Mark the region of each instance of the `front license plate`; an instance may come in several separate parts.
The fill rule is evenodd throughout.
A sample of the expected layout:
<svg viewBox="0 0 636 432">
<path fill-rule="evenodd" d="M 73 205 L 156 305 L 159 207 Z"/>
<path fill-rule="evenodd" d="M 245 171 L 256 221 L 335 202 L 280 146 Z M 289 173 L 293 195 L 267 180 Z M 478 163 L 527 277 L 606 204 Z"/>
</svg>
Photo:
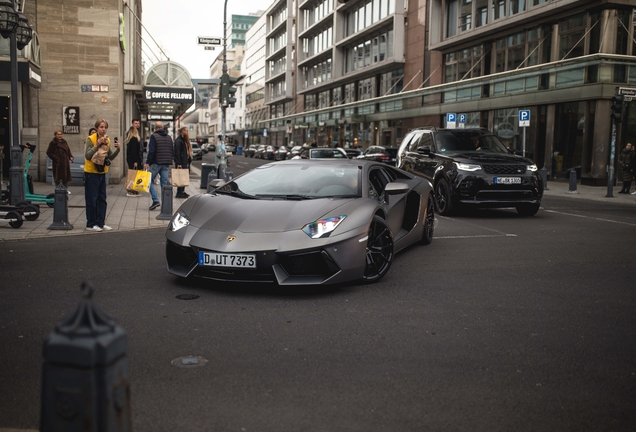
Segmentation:
<svg viewBox="0 0 636 432">
<path fill-rule="evenodd" d="M 521 178 L 519 177 L 495 177 L 494 179 L 494 183 L 497 184 L 521 184 Z"/>
<path fill-rule="evenodd" d="M 199 252 L 199 265 L 202 266 L 230 267 L 235 268 L 256 268 L 256 259 L 254 254 L 233 254 L 210 252 Z"/>
</svg>

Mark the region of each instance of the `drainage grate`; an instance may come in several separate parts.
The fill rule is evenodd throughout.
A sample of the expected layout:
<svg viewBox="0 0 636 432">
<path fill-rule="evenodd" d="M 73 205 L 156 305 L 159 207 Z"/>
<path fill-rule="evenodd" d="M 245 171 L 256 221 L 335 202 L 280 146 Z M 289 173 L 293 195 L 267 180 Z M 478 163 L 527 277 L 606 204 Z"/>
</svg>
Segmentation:
<svg viewBox="0 0 636 432">
<path fill-rule="evenodd" d="M 190 294 L 180 294 L 182 295 L 177 295 L 176 298 L 182 300 L 191 300 L 198 299 L 199 297 L 198 295 Z"/>
</svg>

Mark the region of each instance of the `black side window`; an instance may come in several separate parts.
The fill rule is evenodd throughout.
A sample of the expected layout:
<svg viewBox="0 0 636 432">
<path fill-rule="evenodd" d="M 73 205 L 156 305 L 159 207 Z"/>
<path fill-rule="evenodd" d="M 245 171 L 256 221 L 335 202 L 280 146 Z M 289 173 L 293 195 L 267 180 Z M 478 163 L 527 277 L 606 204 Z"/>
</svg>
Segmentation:
<svg viewBox="0 0 636 432">
<path fill-rule="evenodd" d="M 383 171 L 379 169 L 375 169 L 369 172 L 369 196 L 376 199 L 381 202 L 385 201 L 384 200 L 384 190 L 389 181 Z"/>
<path fill-rule="evenodd" d="M 421 138 L 418 146 L 421 147 L 425 146 L 429 146 L 432 152 L 436 151 L 435 150 L 435 149 L 431 133 L 424 133 Z"/>
</svg>

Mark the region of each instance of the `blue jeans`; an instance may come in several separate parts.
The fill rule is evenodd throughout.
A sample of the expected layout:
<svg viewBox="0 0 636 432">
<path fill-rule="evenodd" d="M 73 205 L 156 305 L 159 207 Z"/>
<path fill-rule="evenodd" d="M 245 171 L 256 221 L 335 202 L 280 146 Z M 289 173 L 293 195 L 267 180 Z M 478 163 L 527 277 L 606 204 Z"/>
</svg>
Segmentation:
<svg viewBox="0 0 636 432">
<path fill-rule="evenodd" d="M 164 185 L 168 184 L 169 165 L 163 165 L 153 164 L 149 167 L 151 174 L 151 179 L 150 192 L 153 203 L 160 203 L 157 193 L 155 189 L 155 180 L 158 174 L 160 177 L 161 192 Z"/>
<path fill-rule="evenodd" d="M 107 207 L 106 196 L 106 176 L 103 174 L 97 174 L 84 172 L 85 186 L 85 197 L 86 207 L 87 229 L 95 226 L 104 227 Z"/>
</svg>

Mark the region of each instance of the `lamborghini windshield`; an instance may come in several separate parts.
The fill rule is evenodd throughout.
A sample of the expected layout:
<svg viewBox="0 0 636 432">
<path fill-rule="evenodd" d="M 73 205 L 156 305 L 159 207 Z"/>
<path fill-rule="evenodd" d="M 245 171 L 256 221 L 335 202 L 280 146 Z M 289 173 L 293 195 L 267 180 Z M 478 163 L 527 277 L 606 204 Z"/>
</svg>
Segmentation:
<svg viewBox="0 0 636 432">
<path fill-rule="evenodd" d="M 333 163 L 325 164 L 311 163 L 313 164 L 274 164 L 261 166 L 237 178 L 220 188 L 216 189 L 215 193 L 228 194 L 241 198 L 276 199 L 298 199 L 335 198 L 348 198 L 361 196 L 361 169 L 354 165 L 342 165 Z"/>
</svg>

